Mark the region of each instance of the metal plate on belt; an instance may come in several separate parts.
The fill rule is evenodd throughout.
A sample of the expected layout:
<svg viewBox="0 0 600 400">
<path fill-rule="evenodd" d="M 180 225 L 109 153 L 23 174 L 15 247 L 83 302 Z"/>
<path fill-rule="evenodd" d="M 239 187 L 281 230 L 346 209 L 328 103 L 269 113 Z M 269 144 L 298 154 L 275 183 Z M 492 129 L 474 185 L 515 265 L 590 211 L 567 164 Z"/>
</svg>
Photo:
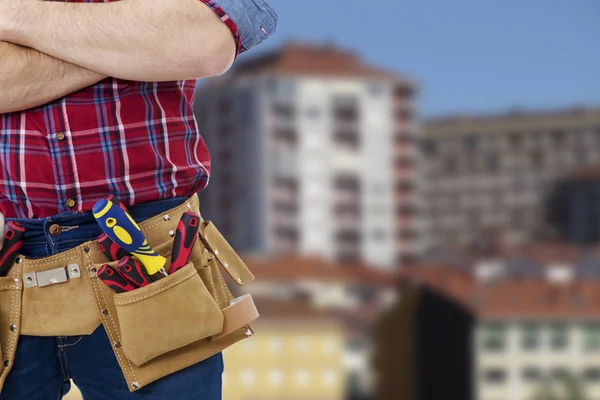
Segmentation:
<svg viewBox="0 0 600 400">
<path fill-rule="evenodd" d="M 24 274 L 23 278 L 25 288 L 36 287 L 42 287 L 65 282 L 70 279 L 79 278 L 81 275 L 81 271 L 78 264 L 69 264 L 68 266 L 45 271 Z"/>
</svg>

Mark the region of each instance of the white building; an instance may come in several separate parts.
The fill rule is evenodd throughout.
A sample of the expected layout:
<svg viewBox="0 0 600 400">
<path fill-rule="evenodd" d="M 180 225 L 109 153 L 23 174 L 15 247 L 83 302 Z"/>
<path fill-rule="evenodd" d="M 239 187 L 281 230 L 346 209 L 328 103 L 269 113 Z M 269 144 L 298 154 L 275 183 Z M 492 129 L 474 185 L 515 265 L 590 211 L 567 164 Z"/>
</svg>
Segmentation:
<svg viewBox="0 0 600 400">
<path fill-rule="evenodd" d="M 365 65 L 355 54 L 326 46 L 316 46 L 291 43 L 278 50 L 241 63 L 230 73 L 199 88 L 195 108 L 202 133 L 212 153 L 212 177 L 209 187 L 201 193 L 203 214 L 215 222 L 238 250 L 259 253 L 292 253 L 321 256 L 342 261 L 360 261 L 387 268 L 400 260 L 414 256 L 418 249 L 416 241 L 418 224 L 414 221 L 413 166 L 414 140 L 413 84 L 389 72 Z"/>
</svg>

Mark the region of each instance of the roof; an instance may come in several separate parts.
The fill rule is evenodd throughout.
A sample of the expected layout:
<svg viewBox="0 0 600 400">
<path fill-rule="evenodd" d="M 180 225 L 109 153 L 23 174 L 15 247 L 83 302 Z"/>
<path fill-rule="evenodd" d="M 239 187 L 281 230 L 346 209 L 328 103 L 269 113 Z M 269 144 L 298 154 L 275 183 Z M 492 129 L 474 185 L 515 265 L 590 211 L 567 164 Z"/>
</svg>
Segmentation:
<svg viewBox="0 0 600 400">
<path fill-rule="evenodd" d="M 343 49 L 331 44 L 322 45 L 289 40 L 286 44 L 272 51 L 260 54 L 251 58 L 240 60 L 229 75 L 237 76 L 248 74 L 266 73 L 280 75 L 314 76 L 327 77 L 347 77 L 394 81 L 398 84 L 412 87 L 416 86 L 413 81 L 395 72 L 365 63 L 357 53 Z"/>
<path fill-rule="evenodd" d="M 515 133 L 524 134 L 577 129 L 597 128 L 600 124 L 600 106 L 590 106 L 543 110 L 511 110 L 493 114 L 453 115 L 426 119 L 423 124 L 423 134 L 432 137 L 454 135 L 508 133 Z"/>
<path fill-rule="evenodd" d="M 480 281 L 469 271 L 450 268 L 444 265 L 423 265 L 405 270 L 402 280 L 406 283 L 423 285 L 444 295 L 462 305 L 476 316 L 485 319 L 511 318 L 544 319 L 585 318 L 598 318 L 600 314 L 600 280 L 590 280 L 576 279 L 569 282 L 558 283 L 539 278 L 507 277 L 489 281 Z"/>
<path fill-rule="evenodd" d="M 270 322 L 275 321 L 284 325 L 289 324 L 295 321 L 304 324 L 328 324 L 333 323 L 337 325 L 344 325 L 344 319 L 341 313 L 331 310 L 321 309 L 303 301 L 295 300 L 285 300 L 279 299 L 276 301 L 259 297 L 254 299 L 257 308 L 260 314 L 259 320 L 264 321 L 268 320 Z"/>
<path fill-rule="evenodd" d="M 347 283 L 359 283 L 377 285 L 395 285 L 400 277 L 399 271 L 379 269 L 361 264 L 338 263 L 318 257 L 305 257 L 290 255 L 279 256 L 254 257 L 250 256 L 244 257 L 245 262 L 259 281 L 274 280 L 288 280 L 292 281 L 307 280 Z"/>
</svg>

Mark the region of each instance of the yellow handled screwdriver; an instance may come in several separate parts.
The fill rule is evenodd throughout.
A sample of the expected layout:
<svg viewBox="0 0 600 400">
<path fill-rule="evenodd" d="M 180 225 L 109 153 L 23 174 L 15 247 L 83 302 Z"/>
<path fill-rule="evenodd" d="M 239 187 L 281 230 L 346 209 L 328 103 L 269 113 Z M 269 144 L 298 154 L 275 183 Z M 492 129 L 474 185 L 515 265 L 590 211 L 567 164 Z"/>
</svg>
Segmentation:
<svg viewBox="0 0 600 400">
<path fill-rule="evenodd" d="M 164 276 L 168 275 L 164 268 L 166 263 L 166 259 L 155 252 L 149 244 L 137 224 L 129 214 L 109 199 L 102 199 L 97 201 L 92 210 L 94 216 L 104 233 L 116 244 L 131 254 L 136 255 L 144 266 L 149 275 L 153 275 L 160 272 Z"/>
</svg>

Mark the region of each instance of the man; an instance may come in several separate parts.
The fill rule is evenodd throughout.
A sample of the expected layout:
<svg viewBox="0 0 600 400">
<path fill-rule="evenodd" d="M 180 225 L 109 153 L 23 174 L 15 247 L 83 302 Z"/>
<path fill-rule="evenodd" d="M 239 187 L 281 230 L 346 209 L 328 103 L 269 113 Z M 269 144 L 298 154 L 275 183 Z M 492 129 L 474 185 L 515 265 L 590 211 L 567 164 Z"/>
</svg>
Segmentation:
<svg viewBox="0 0 600 400">
<path fill-rule="evenodd" d="M 67 250 L 100 235 L 89 211 L 97 200 L 111 194 L 117 196 L 139 222 L 183 202 L 185 198 L 206 186 L 210 171 L 209 155 L 192 114 L 195 79 L 221 74 L 229 68 L 237 54 L 257 45 L 273 33 L 277 23 L 277 16 L 265 0 L 69 0 L 63 2 L 33 0 L 0 0 L 0 199 L 0 211 L 22 223 L 28 229 L 21 252 L 29 258 L 42 258 Z M 130 394 L 102 325 L 90 335 L 47 337 L 22 335 L 19 339 L 14 362 L 0 394 L 0 399 L 59 399 L 68 391 L 70 379 L 74 379 L 86 399 L 221 399 L 222 358 L 220 353 Z"/>
</svg>

